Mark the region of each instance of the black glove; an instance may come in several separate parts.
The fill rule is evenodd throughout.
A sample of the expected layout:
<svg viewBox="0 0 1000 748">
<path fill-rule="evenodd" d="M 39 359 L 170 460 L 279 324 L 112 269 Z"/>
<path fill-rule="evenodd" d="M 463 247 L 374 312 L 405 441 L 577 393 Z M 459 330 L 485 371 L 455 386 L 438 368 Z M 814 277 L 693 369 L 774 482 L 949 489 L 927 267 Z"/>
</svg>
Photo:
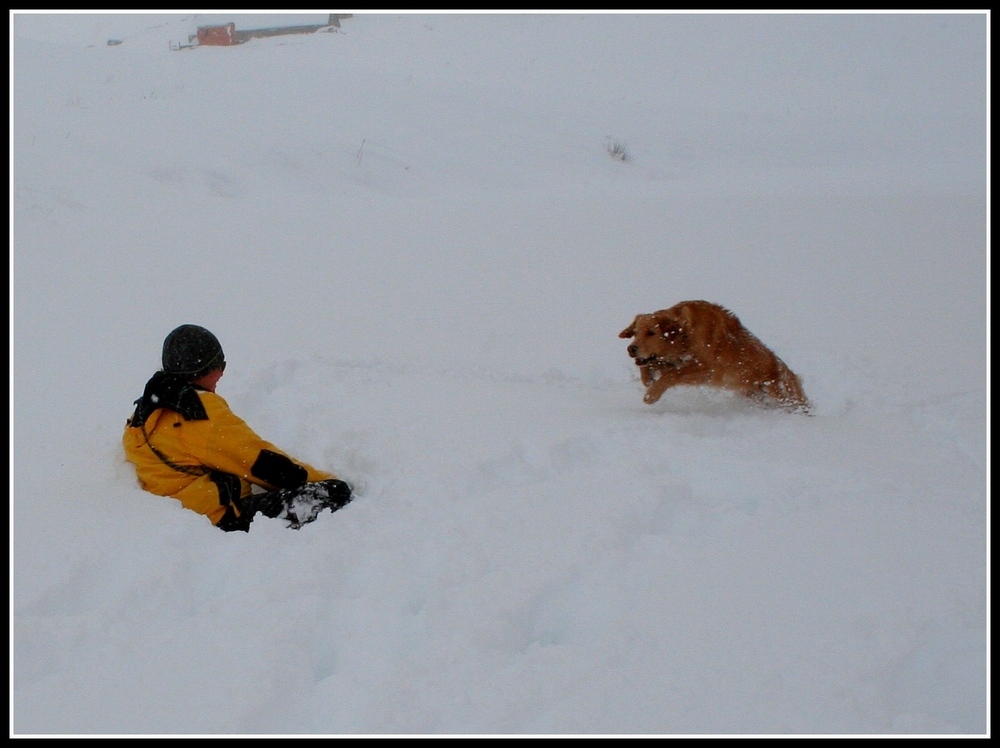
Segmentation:
<svg viewBox="0 0 1000 748">
<path fill-rule="evenodd" d="M 325 488 L 326 497 L 321 500 L 324 506 L 330 508 L 331 512 L 335 512 L 344 506 L 352 500 L 352 489 L 346 482 L 336 479 L 325 480 L 316 484 Z"/>
</svg>

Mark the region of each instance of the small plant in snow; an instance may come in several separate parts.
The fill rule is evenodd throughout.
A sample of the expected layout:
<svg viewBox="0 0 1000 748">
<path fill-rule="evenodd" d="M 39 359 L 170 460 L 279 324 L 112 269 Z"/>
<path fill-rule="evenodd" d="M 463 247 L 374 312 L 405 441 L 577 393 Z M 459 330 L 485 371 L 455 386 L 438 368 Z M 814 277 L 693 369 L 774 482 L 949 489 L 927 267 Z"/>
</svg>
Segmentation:
<svg viewBox="0 0 1000 748">
<path fill-rule="evenodd" d="M 627 162 L 631 161 L 631 155 L 627 145 L 621 141 L 615 140 L 608 136 L 607 140 L 606 149 L 610 157 L 621 162 Z"/>
</svg>

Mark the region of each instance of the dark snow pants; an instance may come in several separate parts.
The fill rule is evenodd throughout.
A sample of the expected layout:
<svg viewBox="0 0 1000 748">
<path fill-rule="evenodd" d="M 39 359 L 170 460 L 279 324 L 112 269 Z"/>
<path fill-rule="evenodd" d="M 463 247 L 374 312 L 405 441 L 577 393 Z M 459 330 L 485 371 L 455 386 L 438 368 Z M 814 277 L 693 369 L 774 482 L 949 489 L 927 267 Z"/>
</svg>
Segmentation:
<svg viewBox="0 0 1000 748">
<path fill-rule="evenodd" d="M 334 513 L 352 500 L 351 487 L 342 480 L 332 479 L 302 485 L 295 488 L 285 488 L 234 499 L 230 503 L 225 514 L 216 526 L 227 532 L 238 531 L 249 532 L 250 525 L 258 512 L 269 518 L 279 518 L 287 521 L 287 528 L 296 529 L 315 520 L 323 509 L 328 508 Z"/>
</svg>

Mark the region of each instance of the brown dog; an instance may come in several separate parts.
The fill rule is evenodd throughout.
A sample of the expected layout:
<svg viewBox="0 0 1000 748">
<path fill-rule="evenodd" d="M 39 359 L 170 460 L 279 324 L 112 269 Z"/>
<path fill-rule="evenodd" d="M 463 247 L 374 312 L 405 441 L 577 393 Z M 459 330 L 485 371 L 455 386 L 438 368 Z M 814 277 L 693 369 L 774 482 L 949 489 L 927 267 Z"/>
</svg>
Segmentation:
<svg viewBox="0 0 1000 748">
<path fill-rule="evenodd" d="M 735 390 L 763 405 L 807 412 L 809 405 L 798 378 L 782 361 L 745 327 L 733 313 L 718 305 L 704 301 L 684 301 L 666 310 L 637 315 L 633 323 L 618 335 L 622 338 L 634 338 L 627 351 L 639 368 L 642 383 L 647 388 L 643 402 L 650 404 L 657 402 L 668 388 L 678 385 L 709 386 Z"/>
</svg>

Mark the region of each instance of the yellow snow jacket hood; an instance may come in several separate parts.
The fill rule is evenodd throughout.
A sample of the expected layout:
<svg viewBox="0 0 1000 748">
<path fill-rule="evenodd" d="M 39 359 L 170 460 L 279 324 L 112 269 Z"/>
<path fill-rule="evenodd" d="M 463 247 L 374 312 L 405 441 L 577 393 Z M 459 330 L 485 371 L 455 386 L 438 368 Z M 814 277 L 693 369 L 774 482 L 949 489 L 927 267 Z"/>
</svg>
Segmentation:
<svg viewBox="0 0 1000 748">
<path fill-rule="evenodd" d="M 189 509 L 205 515 L 216 524 L 234 499 L 248 496 L 255 484 L 267 490 L 297 487 L 305 483 L 336 478 L 332 474 L 293 459 L 274 445 L 258 436 L 242 419 L 235 415 L 221 396 L 159 372 L 148 383 L 144 394 L 126 425 L 122 440 L 126 456 L 135 466 L 139 482 L 143 489 L 157 495 L 174 497 Z"/>
</svg>

